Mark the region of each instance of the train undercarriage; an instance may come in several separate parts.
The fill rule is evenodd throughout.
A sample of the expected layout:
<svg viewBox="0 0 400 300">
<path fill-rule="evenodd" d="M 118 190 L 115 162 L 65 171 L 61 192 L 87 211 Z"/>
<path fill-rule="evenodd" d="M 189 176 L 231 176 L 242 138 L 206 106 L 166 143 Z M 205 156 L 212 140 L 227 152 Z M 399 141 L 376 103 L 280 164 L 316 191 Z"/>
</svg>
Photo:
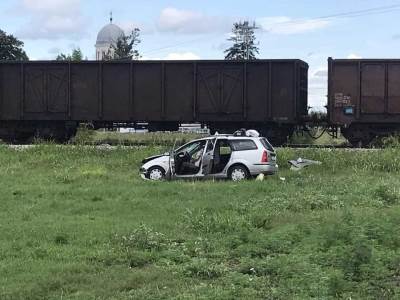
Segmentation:
<svg viewBox="0 0 400 300">
<path fill-rule="evenodd" d="M 400 124 L 381 124 L 377 123 L 373 124 L 367 123 L 354 123 L 348 127 L 341 127 L 340 129 L 341 133 L 348 141 L 353 147 L 366 147 L 370 146 L 373 141 L 381 139 L 386 137 L 400 134 Z"/>
<path fill-rule="evenodd" d="M 204 128 L 208 128 L 211 134 L 219 133 L 224 134 L 232 133 L 241 128 L 254 129 L 258 131 L 269 139 L 273 145 L 278 146 L 286 145 L 295 132 L 301 132 L 308 135 L 317 140 L 323 133 L 327 132 L 331 137 L 336 138 L 341 134 L 353 147 L 366 147 L 370 146 L 372 142 L 392 135 L 398 135 L 400 132 L 400 125 L 395 123 L 391 124 L 386 124 L 354 123 L 349 126 L 339 126 L 331 125 L 325 122 L 312 123 L 308 122 L 301 126 L 293 124 L 259 123 L 238 123 L 234 122 L 230 123 L 223 122 L 219 123 L 205 123 L 201 125 Z M 164 131 L 173 132 L 179 130 L 181 124 L 176 122 L 152 122 L 148 123 L 140 122 L 100 122 L 82 123 L 74 121 L 4 121 L 0 123 L 0 139 L 7 143 L 22 144 L 33 143 L 36 139 L 41 140 L 51 140 L 59 143 L 63 143 L 67 142 L 76 135 L 79 126 L 84 126 L 95 130 L 103 128 L 111 130 L 118 128 L 125 128 L 146 129 L 150 132 Z M 320 128 L 319 132 L 313 132 L 312 127 Z"/>
<path fill-rule="evenodd" d="M 37 139 L 42 140 L 51 140 L 60 143 L 65 143 L 75 136 L 79 127 L 83 125 L 88 128 L 96 130 L 103 128 L 109 129 L 122 128 L 146 129 L 150 132 L 165 131 L 173 132 L 179 130 L 181 124 L 176 122 L 152 122 L 148 123 L 140 122 L 92 122 L 88 123 L 57 121 L 4 121 L 0 123 L 0 139 L 7 143 L 23 144 L 32 143 Z M 255 129 L 268 138 L 275 145 L 279 146 L 285 144 L 295 131 L 296 126 L 293 124 L 275 124 L 271 123 L 267 124 L 259 123 L 225 123 L 204 123 L 201 127 L 208 128 L 211 134 L 219 133 L 221 134 L 232 133 L 241 128 L 248 128 Z"/>
</svg>

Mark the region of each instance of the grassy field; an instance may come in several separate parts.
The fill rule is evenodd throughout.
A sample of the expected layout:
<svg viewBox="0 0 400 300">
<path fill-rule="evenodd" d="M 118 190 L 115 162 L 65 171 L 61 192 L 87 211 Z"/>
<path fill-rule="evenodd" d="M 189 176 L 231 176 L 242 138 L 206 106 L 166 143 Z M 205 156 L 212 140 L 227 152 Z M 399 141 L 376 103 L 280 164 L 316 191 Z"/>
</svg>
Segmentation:
<svg viewBox="0 0 400 300">
<path fill-rule="evenodd" d="M 371 151 L 319 150 L 278 150 L 281 173 L 262 182 L 251 181 L 238 184 L 223 181 L 209 182 L 168 182 L 156 183 L 141 181 L 137 171 L 143 158 L 164 150 L 160 147 L 118 148 L 114 150 L 102 150 L 90 147 L 43 145 L 24 150 L 11 149 L 3 145 L 0 149 L 0 299 L 311 299 L 399 299 L 400 288 L 400 150 L 395 148 Z M 300 156 L 322 161 L 322 165 L 298 172 L 289 171 L 286 161 Z"/>
</svg>

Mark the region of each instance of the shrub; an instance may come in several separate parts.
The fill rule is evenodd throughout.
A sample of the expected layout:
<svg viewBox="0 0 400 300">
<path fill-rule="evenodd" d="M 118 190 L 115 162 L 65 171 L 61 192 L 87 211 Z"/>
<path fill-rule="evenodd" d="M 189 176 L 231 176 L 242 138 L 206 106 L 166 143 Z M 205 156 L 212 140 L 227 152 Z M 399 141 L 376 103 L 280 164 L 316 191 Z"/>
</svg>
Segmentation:
<svg viewBox="0 0 400 300">
<path fill-rule="evenodd" d="M 148 250 L 152 250 L 159 251 L 165 248 L 169 243 L 168 239 L 166 238 L 164 234 L 155 231 L 143 224 L 139 227 L 130 234 L 121 237 L 121 247 L 128 250 L 131 249 Z"/>
<path fill-rule="evenodd" d="M 375 191 L 375 196 L 380 200 L 386 205 L 393 205 L 397 203 L 399 199 L 399 195 L 395 189 L 394 187 L 384 185 L 380 185 Z"/>
</svg>

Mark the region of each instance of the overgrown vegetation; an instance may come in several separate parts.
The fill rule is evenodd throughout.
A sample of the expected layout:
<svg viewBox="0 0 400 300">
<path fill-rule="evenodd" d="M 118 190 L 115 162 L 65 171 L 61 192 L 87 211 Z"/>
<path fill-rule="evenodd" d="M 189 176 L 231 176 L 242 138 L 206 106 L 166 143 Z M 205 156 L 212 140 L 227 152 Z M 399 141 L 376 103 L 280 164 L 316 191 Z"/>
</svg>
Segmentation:
<svg viewBox="0 0 400 300">
<path fill-rule="evenodd" d="M 251 181 L 238 184 L 226 181 L 153 183 L 140 180 L 137 171 L 143 158 L 167 150 L 169 146 L 118 148 L 113 150 L 79 145 L 61 146 L 48 144 L 26 149 L 0 145 L 0 245 L 0 299 L 305 299 L 396 299 L 399 292 L 400 260 L 400 174 L 400 150 L 395 147 L 379 150 L 356 151 L 348 150 L 304 150 L 282 149 L 278 151 L 281 170 L 278 176 L 269 177 L 263 182 Z M 298 157 L 320 160 L 324 164 L 297 172 L 290 171 L 286 161 Z"/>
<path fill-rule="evenodd" d="M 104 144 L 124 146 L 166 146 L 171 147 L 175 145 L 182 145 L 191 141 L 191 140 L 204 137 L 202 134 L 191 133 L 181 133 L 175 132 L 165 133 L 161 132 L 147 133 L 121 133 L 110 131 L 95 131 L 85 128 L 80 128 L 77 134 L 70 143 L 81 145 L 100 145 Z"/>
</svg>

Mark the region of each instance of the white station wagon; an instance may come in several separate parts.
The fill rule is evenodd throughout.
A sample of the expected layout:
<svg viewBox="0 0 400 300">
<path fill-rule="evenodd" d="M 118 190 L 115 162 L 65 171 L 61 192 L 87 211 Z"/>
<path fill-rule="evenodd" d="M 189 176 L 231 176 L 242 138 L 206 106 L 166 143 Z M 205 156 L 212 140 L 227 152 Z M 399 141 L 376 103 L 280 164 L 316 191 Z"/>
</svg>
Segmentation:
<svg viewBox="0 0 400 300">
<path fill-rule="evenodd" d="M 232 135 L 216 135 L 192 141 L 166 154 L 151 157 L 142 161 L 143 165 L 140 169 L 141 175 L 144 179 L 157 181 L 165 179 L 218 178 L 228 178 L 234 181 L 241 181 L 260 174 L 271 175 L 275 174 L 278 170 L 278 166 L 276 162 L 276 153 L 274 149 L 267 139 L 259 136 L 258 132 L 251 130 L 249 131 L 239 131 Z"/>
</svg>

